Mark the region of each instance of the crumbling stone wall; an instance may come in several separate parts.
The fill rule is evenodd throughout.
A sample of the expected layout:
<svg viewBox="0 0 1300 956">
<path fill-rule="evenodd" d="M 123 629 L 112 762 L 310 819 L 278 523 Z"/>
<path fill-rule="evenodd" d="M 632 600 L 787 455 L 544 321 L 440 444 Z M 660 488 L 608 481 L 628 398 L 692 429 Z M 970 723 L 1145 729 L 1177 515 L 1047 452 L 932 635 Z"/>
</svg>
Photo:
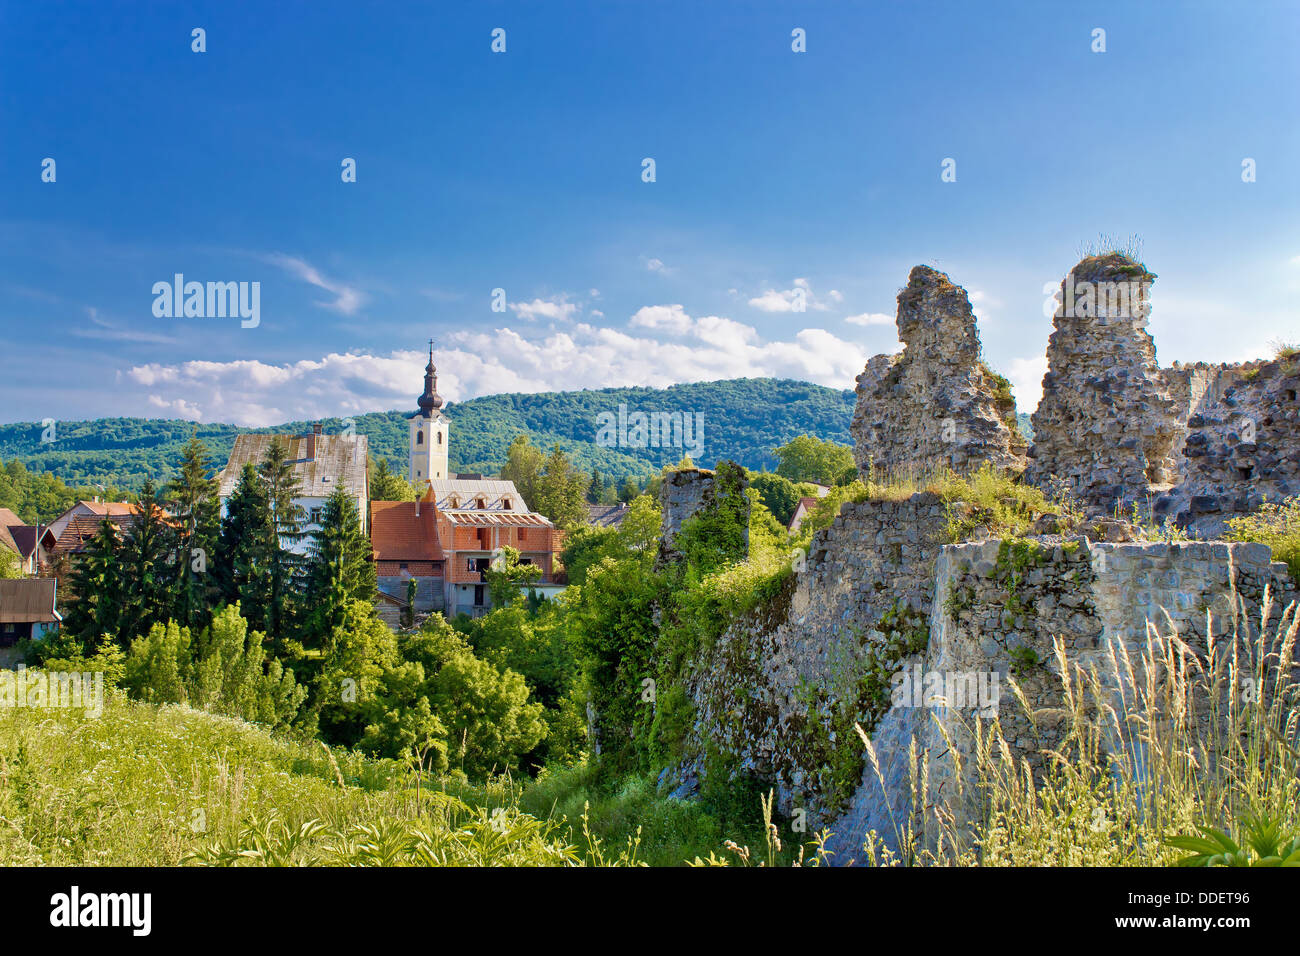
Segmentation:
<svg viewBox="0 0 1300 956">
<path fill-rule="evenodd" d="M 1031 418 L 1035 438 L 1025 478 L 1045 488 L 1062 481 L 1067 491 L 1093 509 L 1112 510 L 1117 504 L 1125 510 L 1154 493 L 1166 491 L 1176 482 L 1176 446 L 1182 426 L 1179 404 L 1157 364 L 1154 341 L 1146 329 L 1149 310 L 1149 289 L 1156 276 L 1126 256 L 1110 254 L 1085 258 L 1064 278 L 1047 351 L 1048 371 L 1043 380 L 1043 398 Z"/>
<path fill-rule="evenodd" d="M 660 564 L 680 557 L 675 546 L 683 522 L 713 506 L 720 495 L 737 495 L 745 500 L 739 503 L 744 514 L 748 514 L 748 499 L 743 497 L 747 481 L 736 465 L 728 463 L 721 477 L 724 487 L 720 487 L 719 474 L 707 469 L 689 468 L 668 472 L 665 476 L 660 490 L 661 520 L 661 536 L 658 560 Z"/>
<path fill-rule="evenodd" d="M 983 685 L 999 688 L 996 712 L 1004 737 L 1015 754 L 1041 770 L 1039 750 L 1057 745 L 1066 729 L 1060 673 L 1053 642 L 1059 636 L 1071 665 L 1096 666 L 1104 681 L 1111 670 L 1106 655 L 1121 646 L 1134 661 L 1141 658 L 1150 619 L 1167 633 L 1171 622 L 1195 651 L 1205 653 L 1210 632 L 1217 638 L 1231 633 L 1238 599 L 1244 602 L 1247 619 L 1257 622 L 1264 589 L 1270 586 L 1275 616 L 1297 595 L 1283 564 L 1271 562 L 1267 546 L 1200 542 L 1177 544 L 1150 542 L 1111 544 L 1044 538 L 1008 542 L 993 540 L 945 547 L 937 560 L 927 652 L 908 662 L 905 671 L 946 676 L 980 674 Z M 959 836 L 977 819 L 973 721 L 987 718 L 980 707 L 953 707 L 939 700 L 922 707 L 907 699 L 884 715 L 870 732 L 881 770 L 867 767 L 847 811 L 827 826 L 834 832 L 829 846 L 842 864 L 860 859 L 864 834 L 873 828 L 896 849 L 895 822 L 907 819 L 911 798 L 909 747 L 929 752 L 929 813 L 941 806 L 954 815 Z M 1035 715 L 1032 723 L 1011 690 L 1007 677 L 1013 673 Z"/>
<path fill-rule="evenodd" d="M 920 264 L 911 270 L 907 287 L 898 295 L 897 328 L 905 350 L 898 356 L 879 355 L 871 359 L 857 381 L 857 402 L 850 429 L 855 441 L 855 457 L 864 479 L 874 467 L 880 473 L 945 466 L 966 473 L 988 460 L 999 468 L 1023 470 L 1025 442 L 1015 425 L 1015 405 L 1006 380 L 994 375 L 981 360 L 981 346 L 967 293 L 941 272 Z"/>
<path fill-rule="evenodd" d="M 1190 379 L 1189 410 L 1180 460 L 1183 482 L 1156 503 L 1156 516 L 1205 538 L 1223 535 L 1227 519 L 1256 511 L 1265 500 L 1279 502 L 1300 492 L 1300 358 L 1285 358 L 1237 365 L 1177 367 L 1171 373 Z"/>
<path fill-rule="evenodd" d="M 728 627 L 695 668 L 687 690 L 696 717 L 685 744 L 685 760 L 672 774 L 688 793 L 705 769 L 707 754 L 718 750 L 734 756 L 734 765 L 773 784 L 782 810 L 807 809 L 817 820 L 825 817 L 856 788 L 863 754 L 851 740 L 854 721 L 869 725 L 888 704 L 888 673 L 909 655 L 908 646 L 925 642 L 932 594 L 934 562 L 947 538 L 949 510 L 937 496 L 925 492 L 903 501 L 867 501 L 845 504 L 832 525 L 814 535 L 808 554 L 792 556 L 798 571 L 778 600 Z"/>
</svg>

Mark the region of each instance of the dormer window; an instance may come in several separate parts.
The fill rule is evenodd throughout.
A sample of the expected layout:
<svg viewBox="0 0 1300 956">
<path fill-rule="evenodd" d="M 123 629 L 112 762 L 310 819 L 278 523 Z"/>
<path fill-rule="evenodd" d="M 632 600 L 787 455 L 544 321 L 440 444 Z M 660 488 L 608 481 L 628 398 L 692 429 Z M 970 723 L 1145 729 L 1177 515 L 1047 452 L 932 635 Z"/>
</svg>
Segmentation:
<svg viewBox="0 0 1300 956">
<path fill-rule="evenodd" d="M 511 498 L 505 495 L 502 499 L 502 505 L 504 510 L 513 510 L 513 506 Z"/>
<path fill-rule="evenodd" d="M 476 501 L 476 507 L 479 509 L 486 509 L 487 505 L 486 497 L 479 497 Z"/>
</svg>

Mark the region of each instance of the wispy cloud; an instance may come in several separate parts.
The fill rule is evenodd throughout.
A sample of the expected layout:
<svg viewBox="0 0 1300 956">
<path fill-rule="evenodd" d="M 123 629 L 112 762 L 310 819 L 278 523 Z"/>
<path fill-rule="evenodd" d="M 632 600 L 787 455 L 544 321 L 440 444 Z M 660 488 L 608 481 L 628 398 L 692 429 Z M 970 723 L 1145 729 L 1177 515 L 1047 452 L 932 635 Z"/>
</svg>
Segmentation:
<svg viewBox="0 0 1300 956">
<path fill-rule="evenodd" d="M 171 336 L 120 327 L 99 317 L 97 307 L 85 307 L 84 311 L 92 327 L 80 327 L 71 329 L 69 333 L 76 337 L 95 340 L 145 344 L 173 345 L 178 344 L 180 340 Z"/>
<path fill-rule="evenodd" d="M 844 320 L 847 323 L 862 326 L 895 326 L 895 316 L 884 313 L 862 313 L 856 315 L 846 316 Z"/>
<path fill-rule="evenodd" d="M 342 282 L 325 277 L 319 270 L 301 258 L 278 253 L 263 257 L 265 261 L 282 269 L 299 279 L 328 292 L 335 296 L 333 302 L 317 302 L 321 307 L 333 310 L 345 315 L 353 315 L 366 301 L 366 295 L 359 290 Z"/>
</svg>

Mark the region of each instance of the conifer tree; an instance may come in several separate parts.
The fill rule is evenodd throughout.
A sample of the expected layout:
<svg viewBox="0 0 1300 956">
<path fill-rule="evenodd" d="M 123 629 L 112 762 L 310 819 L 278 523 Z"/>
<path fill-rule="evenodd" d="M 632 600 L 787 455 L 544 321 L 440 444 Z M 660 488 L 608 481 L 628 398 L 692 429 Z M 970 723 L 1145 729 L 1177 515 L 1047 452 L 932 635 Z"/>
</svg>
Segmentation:
<svg viewBox="0 0 1300 956">
<path fill-rule="evenodd" d="M 173 586 L 177 576 L 177 559 L 173 548 L 172 533 L 165 520 L 165 514 L 152 480 L 146 479 L 138 502 L 133 508 L 133 520 L 126 531 L 117 557 L 122 592 L 119 597 L 122 609 L 119 639 L 125 648 L 136 638 L 146 634 L 154 623 L 166 624 L 172 617 Z"/>
<path fill-rule="evenodd" d="M 319 528 L 311 533 L 304 603 L 308 610 L 302 640 L 308 647 L 318 647 L 323 639 L 343 622 L 344 609 L 349 601 L 371 602 L 375 598 L 377 586 L 370 539 L 362 532 L 360 514 L 356 501 L 343 488 L 337 488 L 325 501 Z"/>
<path fill-rule="evenodd" d="M 68 590 L 71 598 L 62 628 L 63 633 L 81 642 L 83 654 L 89 655 L 103 634 L 117 640 L 122 612 L 120 601 L 124 596 L 118 565 L 118 551 L 121 546 L 121 537 L 115 525 L 105 516 L 94 536 L 87 543 L 71 571 Z"/>
<path fill-rule="evenodd" d="M 305 511 L 295 500 L 301 493 L 300 483 L 288 459 L 288 449 L 280 436 L 274 436 L 257 471 L 264 488 L 271 523 L 274 533 L 264 556 L 269 578 L 269 602 L 264 610 L 265 631 L 273 652 L 277 655 L 291 635 L 296 609 L 295 598 L 301 586 L 304 563 L 299 555 L 291 549 L 305 537 L 303 529 Z"/>
<path fill-rule="evenodd" d="M 173 525 L 178 565 L 177 588 L 175 599 L 176 618 L 183 625 L 199 629 L 210 620 L 213 600 L 216 590 L 211 564 L 215 563 L 220 529 L 220 506 L 217 481 L 209 476 L 208 448 L 194 433 L 184 447 L 180 470 L 168 487 L 175 520 Z"/>
<path fill-rule="evenodd" d="M 215 573 L 222 604 L 241 604 L 243 615 L 254 629 L 265 632 L 268 609 L 272 599 L 269 572 L 270 553 L 279 547 L 272 521 L 265 488 L 253 465 L 245 464 L 239 482 L 226 502 L 226 515 L 222 522 Z"/>
<path fill-rule="evenodd" d="M 372 466 L 370 478 L 370 499 L 380 501 L 415 501 L 415 490 L 410 483 L 391 471 L 387 458 L 379 458 L 377 464 Z"/>
</svg>

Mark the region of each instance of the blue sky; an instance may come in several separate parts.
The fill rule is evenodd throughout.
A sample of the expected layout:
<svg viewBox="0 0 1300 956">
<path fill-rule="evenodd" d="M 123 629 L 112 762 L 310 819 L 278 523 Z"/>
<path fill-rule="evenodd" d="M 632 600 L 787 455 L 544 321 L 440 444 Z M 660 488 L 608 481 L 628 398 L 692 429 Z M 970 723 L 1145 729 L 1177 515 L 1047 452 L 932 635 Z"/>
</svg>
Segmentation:
<svg viewBox="0 0 1300 956">
<path fill-rule="evenodd" d="M 776 375 L 849 388 L 868 356 L 898 348 L 890 317 L 911 265 L 931 263 L 971 291 L 989 361 L 1012 378 L 1023 409 L 1036 403 L 1050 321 L 1043 316 L 1044 283 L 1057 283 L 1097 235 L 1141 236 L 1144 259 L 1156 274 L 1151 325 L 1161 360 L 1241 361 L 1300 334 L 1300 4 L 1122 3 L 292 3 L 2 3 L 0 33 L 0 421 L 139 415 L 257 424 L 414 406 L 427 338 L 437 338 L 441 391 L 449 396 Z M 260 325 L 243 329 L 236 318 L 155 317 L 152 287 L 179 272 L 188 280 L 260 282 Z M 343 158 L 356 159 L 357 182 L 340 181 Z M 491 30 L 506 29 L 506 53 L 491 52 Z M 191 52 L 193 27 L 206 30 L 206 53 Z M 806 30 L 807 53 L 791 51 L 792 29 Z M 957 182 L 941 182 L 943 159 L 956 159 Z M 1257 182 L 1242 183 L 1242 159 L 1256 160 Z M 1093 29 L 1106 30 L 1106 53 L 1091 51 Z M 56 160 L 56 182 L 41 182 L 44 158 Z M 655 159 L 656 182 L 642 182 L 643 158 Z M 495 288 L 505 289 L 505 312 L 491 310 Z"/>
</svg>

